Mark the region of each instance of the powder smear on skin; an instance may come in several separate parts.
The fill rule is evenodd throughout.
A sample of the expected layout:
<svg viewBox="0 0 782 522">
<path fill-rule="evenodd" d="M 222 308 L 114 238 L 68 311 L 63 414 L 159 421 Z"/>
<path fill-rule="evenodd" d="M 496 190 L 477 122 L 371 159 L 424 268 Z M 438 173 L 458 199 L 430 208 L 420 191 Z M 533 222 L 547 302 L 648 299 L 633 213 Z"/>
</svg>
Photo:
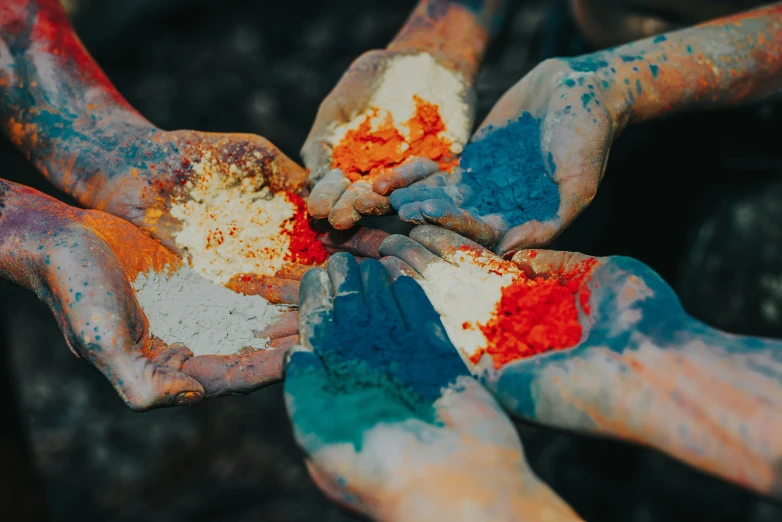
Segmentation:
<svg viewBox="0 0 782 522">
<path fill-rule="evenodd" d="M 262 297 L 238 294 L 224 287 L 211 282 L 185 265 L 176 270 L 159 272 L 151 269 L 146 273 L 139 274 L 132 284 L 137 299 L 148 319 L 150 333 L 168 344 L 182 343 L 192 350 L 195 355 L 227 355 L 236 354 L 247 348 L 255 350 L 269 349 L 269 338 L 262 335 L 263 330 L 276 321 L 287 307 L 271 304 Z"/>
<path fill-rule="evenodd" d="M 185 184 L 188 196 L 172 203 L 171 215 L 182 222 L 182 228 L 175 237 L 177 245 L 185 251 L 189 263 L 193 269 L 211 281 L 223 285 L 237 275 L 250 274 L 261 276 L 273 276 L 288 262 L 319 264 L 329 256 L 310 227 L 304 203 L 298 195 L 285 191 L 272 192 L 262 178 L 245 174 L 243 166 L 232 164 L 227 168 L 207 155 L 201 162 L 192 164 L 195 176 Z"/>
<path fill-rule="evenodd" d="M 351 122 L 333 127 L 329 140 L 333 147 L 333 168 L 340 168 L 352 182 L 364 176 L 371 176 L 400 164 L 409 157 L 422 156 L 439 163 L 442 170 L 450 172 L 456 163 L 455 156 L 461 153 L 471 130 L 471 111 L 465 100 L 466 83 L 460 74 L 441 65 L 428 52 L 415 55 L 398 56 L 390 60 L 381 70 L 373 93 L 367 104 L 368 109 L 352 118 Z"/>
<path fill-rule="evenodd" d="M 487 339 L 487 346 L 471 356 L 470 361 L 477 364 L 484 353 L 490 355 L 497 370 L 510 362 L 541 353 L 573 347 L 581 340 L 583 329 L 579 318 L 578 303 L 585 313 L 589 313 L 588 301 L 590 293 L 588 287 L 582 285 L 594 264 L 595 260 L 588 260 L 567 273 L 554 274 L 547 277 L 529 277 L 522 275 L 510 285 L 502 289 L 502 296 L 490 321 L 480 326 L 480 330 Z"/>
</svg>

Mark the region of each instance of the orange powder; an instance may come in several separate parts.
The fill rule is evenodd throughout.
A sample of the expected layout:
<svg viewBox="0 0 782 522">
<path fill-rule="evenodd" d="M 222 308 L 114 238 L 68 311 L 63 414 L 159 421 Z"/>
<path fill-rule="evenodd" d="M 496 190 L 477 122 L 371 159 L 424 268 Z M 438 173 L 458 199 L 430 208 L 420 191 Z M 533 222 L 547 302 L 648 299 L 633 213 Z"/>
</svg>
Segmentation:
<svg viewBox="0 0 782 522">
<path fill-rule="evenodd" d="M 476 364 L 484 353 L 488 353 L 492 358 L 495 368 L 499 369 L 509 362 L 541 353 L 573 347 L 580 341 L 583 330 L 578 315 L 577 298 L 583 311 L 588 314 L 589 289 L 582 284 L 595 264 L 595 260 L 589 260 L 567 273 L 555 274 L 545 278 L 541 277 L 529 278 L 523 275 L 512 284 L 502 289 L 502 296 L 490 320 L 480 328 L 488 341 L 487 347 L 477 352 L 469 359 Z"/>
<path fill-rule="evenodd" d="M 415 96 L 416 114 L 405 124 L 410 131 L 409 143 L 394 125 L 393 117 L 389 114 L 384 118 L 376 129 L 371 128 L 372 118 L 378 115 L 380 109 L 375 109 L 373 114 L 367 116 L 356 129 L 348 131 L 342 141 L 334 148 L 332 167 L 341 169 L 352 182 L 367 176 L 372 176 L 399 165 L 410 157 L 425 157 L 439 163 L 441 170 L 450 172 L 458 162 L 450 153 L 451 141 L 437 135 L 446 129 L 437 106 Z"/>
</svg>

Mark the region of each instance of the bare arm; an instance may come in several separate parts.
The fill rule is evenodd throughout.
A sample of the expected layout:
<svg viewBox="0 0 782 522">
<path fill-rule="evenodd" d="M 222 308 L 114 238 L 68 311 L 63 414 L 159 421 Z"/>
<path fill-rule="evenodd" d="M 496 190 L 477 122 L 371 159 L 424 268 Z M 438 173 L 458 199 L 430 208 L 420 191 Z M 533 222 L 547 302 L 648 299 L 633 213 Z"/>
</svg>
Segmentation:
<svg viewBox="0 0 782 522">
<path fill-rule="evenodd" d="M 106 182 L 96 172 L 105 172 L 109 163 L 122 161 L 123 147 L 129 155 L 138 150 L 137 140 L 152 138 L 158 130 L 130 106 L 109 80 L 81 43 L 68 20 L 64 9 L 58 0 L 6 0 L 0 8 L 0 123 L 4 132 L 23 153 L 53 184 L 88 205 L 95 206 L 97 194 Z M 163 147 L 157 150 L 158 158 L 134 158 L 137 163 L 160 161 L 170 149 Z"/>
<path fill-rule="evenodd" d="M 387 48 L 392 51 L 426 51 L 435 56 L 441 57 L 444 62 L 453 64 L 454 68 L 469 77 L 474 77 L 492 36 L 496 33 L 502 22 L 505 9 L 505 0 L 421 0 L 403 27 Z"/>
</svg>

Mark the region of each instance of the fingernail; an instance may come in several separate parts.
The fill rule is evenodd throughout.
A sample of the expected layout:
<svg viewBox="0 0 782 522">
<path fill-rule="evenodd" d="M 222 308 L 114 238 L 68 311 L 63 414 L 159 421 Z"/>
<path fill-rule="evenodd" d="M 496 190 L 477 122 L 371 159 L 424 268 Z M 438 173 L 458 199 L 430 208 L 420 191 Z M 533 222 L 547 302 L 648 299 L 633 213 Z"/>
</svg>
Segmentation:
<svg viewBox="0 0 782 522">
<path fill-rule="evenodd" d="M 176 395 L 174 403 L 178 406 L 182 406 L 194 404 L 201 401 L 203 397 L 200 393 L 196 392 L 183 392 Z"/>
</svg>

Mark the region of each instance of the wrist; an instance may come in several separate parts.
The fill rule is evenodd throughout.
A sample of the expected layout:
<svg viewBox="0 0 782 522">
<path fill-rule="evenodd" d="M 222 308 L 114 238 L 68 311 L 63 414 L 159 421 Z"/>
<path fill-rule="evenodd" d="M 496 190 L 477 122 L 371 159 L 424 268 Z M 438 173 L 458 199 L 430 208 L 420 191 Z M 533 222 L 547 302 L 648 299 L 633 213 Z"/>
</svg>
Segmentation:
<svg viewBox="0 0 782 522">
<path fill-rule="evenodd" d="M 431 0 L 422 0 L 403 27 L 387 47 L 388 51 L 407 53 L 428 53 L 443 66 L 461 73 L 469 84 L 473 83 L 489 42 L 490 32 L 481 15 L 486 16 L 485 7 L 476 12 L 458 2 L 447 2 L 446 7 L 430 6 Z"/>
</svg>

